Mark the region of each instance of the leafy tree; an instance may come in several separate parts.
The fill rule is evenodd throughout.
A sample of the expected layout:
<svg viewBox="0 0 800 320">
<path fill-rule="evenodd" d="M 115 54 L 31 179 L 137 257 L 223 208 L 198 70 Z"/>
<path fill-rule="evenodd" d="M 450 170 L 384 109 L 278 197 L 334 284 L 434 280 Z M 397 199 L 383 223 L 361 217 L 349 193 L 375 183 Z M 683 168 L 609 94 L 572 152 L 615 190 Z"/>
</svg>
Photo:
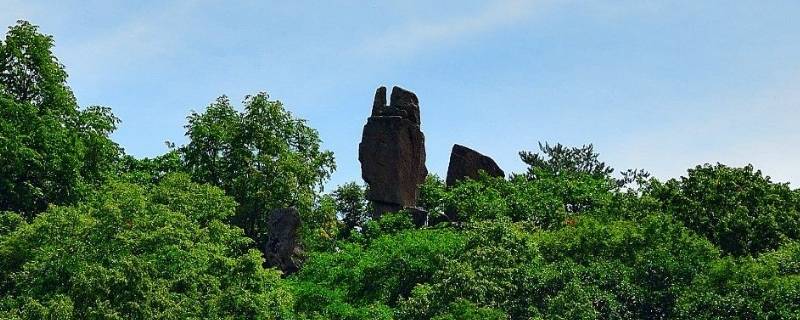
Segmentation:
<svg viewBox="0 0 800 320">
<path fill-rule="evenodd" d="M 569 173 L 584 173 L 599 178 L 609 177 L 614 169 L 608 166 L 603 162 L 599 161 L 599 154 L 594 152 L 594 148 L 592 144 L 586 145 L 579 147 L 567 147 L 559 143 L 551 147 L 547 142 L 543 145 L 539 142 L 539 148 L 542 154 L 522 150 L 519 154 L 523 162 L 529 165 L 527 175 L 531 178 L 535 178 L 544 173 L 551 175 L 559 176 Z"/>
<path fill-rule="evenodd" d="M 800 263 L 800 243 L 796 242 L 786 245 L 776 251 L 765 254 L 756 259 L 749 257 L 734 258 L 728 257 L 715 262 L 709 271 L 695 278 L 692 285 L 683 290 L 677 305 L 677 312 L 680 319 L 717 319 L 730 318 L 753 319 L 797 319 L 800 315 Z"/>
<path fill-rule="evenodd" d="M 169 175 L 156 186 L 145 187 L 117 182 L 107 185 L 85 202 L 72 206 L 51 208 L 29 223 L 21 225 L 6 236 L 0 236 L 0 319 L 67 319 L 224 318 L 281 319 L 291 316 L 292 295 L 282 286 L 278 272 L 262 268 L 261 253 L 248 248 L 252 241 L 236 228 L 221 222 L 234 213 L 235 203 L 218 188 L 192 183 L 186 175 Z"/>
<path fill-rule="evenodd" d="M 674 307 L 681 289 L 687 287 L 696 276 L 703 273 L 719 257 L 719 250 L 705 239 L 695 234 L 670 217 L 662 214 L 653 214 L 636 222 L 626 221 L 604 222 L 588 217 L 580 218 L 575 226 L 555 231 L 536 234 L 543 258 L 556 268 L 551 275 L 565 276 L 559 270 L 574 263 L 576 273 L 573 277 L 581 280 L 581 287 L 593 286 L 609 294 L 614 300 L 605 305 L 628 318 L 651 319 L 668 319 L 674 317 Z M 570 300 L 564 300 L 558 309 L 563 310 L 570 305 Z M 595 304 L 595 310 L 602 311 L 604 306 Z M 592 303 L 590 294 L 585 302 Z"/>
<path fill-rule="evenodd" d="M 410 213 L 404 210 L 387 213 L 381 216 L 380 220 L 371 220 L 366 223 L 362 231 L 363 240 L 356 237 L 352 238 L 355 240 L 361 240 L 368 243 L 373 240 L 386 235 L 396 234 L 402 231 L 413 229 L 416 227 L 415 226 Z"/>
<path fill-rule="evenodd" d="M 507 315 L 499 310 L 483 307 L 479 307 L 468 301 L 460 299 L 448 306 L 447 311 L 433 318 L 435 320 L 503 320 L 507 319 Z"/>
<path fill-rule="evenodd" d="M 25 224 L 25 221 L 23 217 L 13 212 L 0 212 L 0 239 L 5 235 L 12 233 L 14 231 L 19 227 Z"/>
<path fill-rule="evenodd" d="M 592 144 L 576 147 L 566 147 L 560 144 L 552 145 L 539 143 L 541 154 L 524 151 L 520 152 L 520 157 L 529 167 L 525 176 L 528 180 L 535 181 L 563 203 L 565 211 L 570 215 L 590 211 L 602 210 L 609 202 L 609 198 L 614 196 L 622 186 L 636 182 L 642 182 L 649 174 L 642 170 L 627 170 L 621 179 L 617 179 L 610 177 L 614 170 L 599 159 L 599 154 L 595 152 Z"/>
<path fill-rule="evenodd" d="M 346 235 L 357 227 L 363 227 L 369 217 L 368 208 L 368 203 L 365 197 L 365 188 L 354 182 L 351 182 L 338 186 L 332 193 L 336 205 L 336 209 L 344 225 Z"/>
<path fill-rule="evenodd" d="M 501 219 L 496 222 L 485 222 L 474 224 L 469 233 L 462 236 L 465 243 L 457 254 L 447 256 L 436 273 L 425 283 L 418 284 L 405 299 L 401 300 L 398 312 L 400 319 L 417 319 L 440 317 L 445 318 L 452 312 L 452 305 L 462 299 L 477 307 L 485 307 L 502 310 L 505 315 L 512 313 L 513 305 L 520 303 L 512 298 L 521 294 L 518 289 L 519 283 L 513 280 L 524 281 L 519 264 L 537 264 L 541 261 L 527 233 L 505 220 Z"/>
<path fill-rule="evenodd" d="M 357 310 L 367 310 L 391 308 L 396 306 L 400 297 L 409 295 L 416 284 L 427 282 L 442 265 L 444 258 L 453 256 L 460 251 L 462 236 L 451 230 L 425 230 L 411 229 L 379 236 L 365 245 L 350 243 L 342 243 L 339 252 L 321 253 L 312 253 L 301 271 L 292 278 L 296 302 L 296 312 L 310 316 L 317 315 L 325 318 L 340 319 L 368 319 L 359 317 L 344 317 L 342 309 L 353 314 Z"/>
<path fill-rule="evenodd" d="M 688 176 L 670 180 L 665 183 L 653 185 L 650 194 L 661 201 L 663 210 L 673 215 L 691 229 L 707 238 L 727 253 L 739 256 L 759 253 L 778 248 L 784 241 L 800 239 L 800 200 L 787 184 L 773 182 L 750 165 L 740 168 L 728 167 L 722 164 L 712 165 L 705 164 L 688 170 Z"/>
<path fill-rule="evenodd" d="M 437 221 L 442 219 L 445 212 L 445 208 L 448 195 L 445 183 L 445 181 L 436 174 L 429 174 L 426 178 L 422 185 L 420 185 L 418 201 L 418 205 L 428 211 L 428 213 L 432 221 Z"/>
<path fill-rule="evenodd" d="M 544 228 L 559 228 L 570 222 L 576 214 L 606 210 L 612 205 L 616 195 L 616 185 L 609 179 L 597 178 L 584 174 L 572 174 L 568 177 L 559 177 L 548 175 L 541 175 L 538 179 L 530 180 L 520 175 L 513 175 L 510 180 L 485 176 L 477 180 L 464 180 L 449 190 L 446 198 L 448 207 L 457 212 L 461 221 L 474 221 L 489 220 L 504 217 L 516 221 L 527 221 Z"/>
<path fill-rule="evenodd" d="M 317 131 L 307 125 L 304 120 L 294 118 L 290 112 L 286 111 L 280 101 L 270 100 L 266 92 L 244 98 L 244 112 L 236 111 L 226 96 L 220 97 L 202 113 L 191 113 L 186 126 L 189 143 L 179 148 L 188 170 L 196 181 L 212 184 L 221 188 L 238 202 L 239 206 L 233 222 L 244 229 L 247 235 L 261 242 L 265 239 L 267 214 L 274 208 L 296 206 L 302 214 L 309 214 L 315 202 L 316 193 L 335 168 L 333 154 L 320 148 L 320 141 Z"/>
<path fill-rule="evenodd" d="M 324 194 L 316 202 L 312 210 L 305 214 L 301 226 L 300 235 L 304 248 L 309 251 L 329 252 L 335 250 L 336 241 L 341 232 L 342 224 L 337 218 L 336 201 L 330 194 Z"/>
<path fill-rule="evenodd" d="M 607 319 L 612 318 L 665 319 L 674 316 L 674 306 L 682 287 L 686 287 L 718 257 L 718 251 L 704 239 L 693 234 L 679 223 L 671 220 L 668 216 L 654 215 L 635 223 L 624 221 L 605 223 L 589 217 L 580 218 L 575 225 L 552 231 L 536 231 L 528 225 L 500 220 L 475 224 L 470 231 L 463 252 L 449 256 L 444 265 L 427 283 L 418 285 L 407 299 L 401 301 L 398 312 L 402 319 L 432 318 L 447 313 L 450 305 L 462 298 L 476 306 L 502 312 L 512 319 L 549 318 L 564 319 Z"/>
<path fill-rule="evenodd" d="M 108 108 L 95 106 L 79 110 L 75 97 L 66 83 L 67 74 L 52 52 L 53 42 L 52 37 L 41 34 L 36 27 L 23 20 L 9 28 L 4 41 L 0 41 L 0 155 L 0 210 L 16 211 L 29 218 L 46 209 L 49 204 L 70 204 L 82 198 L 89 189 L 100 184 L 114 165 L 120 150 L 107 136 L 115 130 L 119 121 Z"/>
<path fill-rule="evenodd" d="M 185 172 L 184 164 L 177 150 L 172 150 L 162 155 L 152 158 L 137 159 L 129 155 L 125 155 L 120 159 L 118 171 L 119 176 L 128 181 L 139 184 L 145 184 L 156 183 L 166 176 L 172 173 Z"/>
</svg>

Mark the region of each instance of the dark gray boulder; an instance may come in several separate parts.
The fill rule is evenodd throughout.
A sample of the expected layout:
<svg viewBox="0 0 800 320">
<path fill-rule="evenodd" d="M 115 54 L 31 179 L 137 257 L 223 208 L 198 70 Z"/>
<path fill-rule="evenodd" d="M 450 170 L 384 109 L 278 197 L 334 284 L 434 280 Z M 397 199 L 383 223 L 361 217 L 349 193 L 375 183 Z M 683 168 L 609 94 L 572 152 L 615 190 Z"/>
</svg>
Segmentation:
<svg viewBox="0 0 800 320">
<path fill-rule="evenodd" d="M 423 227 L 428 226 L 429 222 L 429 213 L 425 209 L 418 207 L 407 207 L 403 209 L 410 215 L 413 224 L 417 227 Z"/>
<path fill-rule="evenodd" d="M 386 103 L 386 87 L 379 87 L 376 91 L 374 98 L 373 106 L 371 116 L 373 117 L 377 116 L 381 116 L 381 114 L 385 108 L 387 104 Z"/>
<path fill-rule="evenodd" d="M 375 218 L 379 217 L 383 212 L 399 210 L 403 208 L 416 206 L 419 186 L 424 180 L 428 172 L 425 163 L 425 138 L 420 128 L 419 107 L 416 95 L 398 87 L 393 88 L 389 105 L 385 105 L 385 87 L 380 87 L 376 93 L 372 113 L 363 129 L 362 139 L 359 145 L 359 159 L 362 170 L 362 177 L 369 186 L 366 198 L 372 202 L 375 209 Z"/>
<path fill-rule="evenodd" d="M 446 186 L 451 187 L 459 181 L 467 178 L 474 179 L 479 177 L 481 171 L 485 171 L 488 175 L 496 177 L 505 177 L 504 171 L 497 165 L 493 159 L 467 147 L 456 144 L 452 148 L 446 180 Z M 431 224 L 436 224 L 440 222 L 448 221 L 451 223 L 458 223 L 460 219 L 457 212 L 452 208 L 446 208 L 443 216 L 431 217 Z"/>
<path fill-rule="evenodd" d="M 480 171 L 485 171 L 488 175 L 496 177 L 505 177 L 504 171 L 497 165 L 493 159 L 467 147 L 461 145 L 455 144 L 452 149 L 447 173 L 446 182 L 447 186 L 452 186 L 458 181 L 467 178 L 474 179 L 478 177 Z"/>
<path fill-rule="evenodd" d="M 403 110 L 406 115 L 407 119 L 413 122 L 419 126 L 421 124 L 419 104 L 418 98 L 414 93 L 396 86 L 392 88 L 389 107 Z"/>
<path fill-rule="evenodd" d="M 285 273 L 283 275 L 289 275 L 299 270 L 303 261 L 303 251 L 299 233 L 301 222 L 299 214 L 295 208 L 281 208 L 272 210 L 268 219 L 268 237 L 265 245 L 263 249 L 265 258 L 265 263 L 267 267 L 276 267 Z"/>
<path fill-rule="evenodd" d="M 371 117 L 365 127 L 362 141 L 359 147 L 359 159 L 362 165 L 362 176 L 369 185 L 367 196 L 368 200 L 397 204 L 401 206 L 414 206 L 416 202 L 419 184 L 423 182 L 428 170 L 425 168 L 424 135 L 419 131 L 419 127 L 404 119 L 392 116 L 393 117 Z"/>
</svg>

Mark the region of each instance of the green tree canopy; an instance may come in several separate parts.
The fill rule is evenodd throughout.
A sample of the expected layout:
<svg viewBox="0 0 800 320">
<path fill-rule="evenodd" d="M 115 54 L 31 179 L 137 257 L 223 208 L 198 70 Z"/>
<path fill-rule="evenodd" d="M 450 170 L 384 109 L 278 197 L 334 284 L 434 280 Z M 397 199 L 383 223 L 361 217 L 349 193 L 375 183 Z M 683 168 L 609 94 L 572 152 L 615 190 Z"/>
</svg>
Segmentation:
<svg viewBox="0 0 800 320">
<path fill-rule="evenodd" d="M 262 268 L 261 254 L 249 248 L 251 241 L 239 228 L 229 226 L 222 221 L 234 213 L 236 203 L 215 187 L 192 183 L 186 175 L 170 175 L 157 185 L 147 187 L 117 182 L 107 185 L 89 199 L 74 206 L 52 207 L 28 224 L 16 226 L 12 232 L 0 236 L 0 318 L 53 319 L 148 319 L 215 318 L 284 319 L 290 315 L 291 295 L 282 288 L 278 272 Z"/>
<path fill-rule="evenodd" d="M 316 130 L 308 126 L 304 120 L 298 119 L 285 109 L 280 101 L 270 100 L 266 92 L 244 98 L 244 112 L 237 111 L 225 96 L 219 98 L 202 113 L 191 113 L 186 126 L 189 143 L 179 148 L 187 169 L 196 181 L 212 184 L 223 189 L 240 204 L 233 221 L 245 230 L 246 234 L 260 242 L 264 239 L 266 231 L 266 217 L 273 208 L 296 206 L 303 215 L 312 211 L 318 192 L 335 168 L 333 153 L 320 148 L 321 141 Z"/>
<path fill-rule="evenodd" d="M 673 215 L 691 229 L 705 236 L 727 253 L 735 255 L 755 254 L 777 248 L 783 241 L 800 239 L 800 199 L 797 192 L 793 192 L 787 184 L 775 183 L 750 165 L 741 168 L 729 167 L 721 164 L 713 165 L 706 164 L 688 170 L 688 176 L 653 185 L 650 194 L 659 200 L 663 210 Z"/>
<path fill-rule="evenodd" d="M 574 173 L 582 173 L 591 175 L 595 177 L 608 177 L 615 170 L 599 160 L 599 154 L 595 152 L 592 144 L 586 145 L 579 147 L 568 147 L 558 143 L 552 146 L 547 143 L 543 145 L 539 142 L 539 147 L 541 154 L 528 151 L 521 151 L 519 154 L 523 162 L 529 165 L 527 175 L 533 179 L 543 174 L 559 176 Z"/>
<path fill-rule="evenodd" d="M 27 22 L 21 21 L 9 29 L 4 41 L 0 41 L 0 155 L 0 210 L 18 211 L 28 218 L 46 209 L 49 204 L 69 204 L 80 199 L 91 185 L 98 185 L 113 166 L 120 151 L 118 146 L 107 137 L 115 129 L 119 121 L 106 107 L 91 107 L 80 110 L 70 88 L 66 84 L 67 74 L 52 52 L 53 42 L 52 37 L 41 34 L 36 27 Z"/>
<path fill-rule="evenodd" d="M 139 184 L 147 184 L 156 183 L 165 177 L 172 173 L 186 172 L 183 161 L 177 150 L 172 149 L 166 153 L 152 158 L 144 158 L 138 159 L 132 156 L 128 155 L 123 156 L 118 163 L 118 176 L 123 180 Z"/>
<path fill-rule="evenodd" d="M 354 182 L 350 182 L 339 186 L 331 193 L 336 202 L 336 209 L 341 219 L 344 224 L 345 232 L 348 233 L 357 227 L 363 227 L 369 217 L 368 208 L 368 203 L 365 197 L 365 188 Z"/>
<path fill-rule="evenodd" d="M 797 319 L 800 315 L 800 243 L 794 241 L 773 252 L 766 253 L 757 258 L 747 257 L 727 257 L 717 261 L 704 273 L 695 278 L 691 285 L 682 290 L 682 294 L 677 302 L 676 311 L 680 319 Z"/>
</svg>

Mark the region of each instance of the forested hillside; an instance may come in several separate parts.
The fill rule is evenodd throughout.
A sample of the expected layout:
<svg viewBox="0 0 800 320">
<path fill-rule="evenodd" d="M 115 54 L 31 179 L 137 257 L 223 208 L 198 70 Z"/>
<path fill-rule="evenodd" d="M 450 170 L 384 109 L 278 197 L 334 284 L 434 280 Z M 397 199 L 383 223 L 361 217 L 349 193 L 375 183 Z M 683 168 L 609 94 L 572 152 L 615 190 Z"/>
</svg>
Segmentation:
<svg viewBox="0 0 800 320">
<path fill-rule="evenodd" d="M 675 179 L 659 180 L 640 169 L 620 171 L 605 163 L 591 145 L 575 147 L 547 143 L 519 153 L 528 170 L 499 176 L 486 174 L 452 183 L 430 173 L 419 188 L 418 211 L 381 212 L 367 200 L 368 188 L 358 180 L 326 191 L 322 187 L 336 168 L 333 153 L 322 148 L 318 132 L 265 93 L 254 93 L 239 104 L 224 96 L 186 117 L 186 145 L 173 145 L 167 153 L 153 158 L 134 158 L 110 138 L 120 121 L 107 106 L 80 107 L 67 82 L 67 73 L 52 52 L 54 40 L 26 21 L 17 23 L 0 42 L 0 319 L 643 319 L 800 319 L 800 190 L 774 181 L 756 168 L 701 163 Z M 271 236 L 270 211 L 294 207 L 300 220 L 291 272 L 266 258 Z"/>
</svg>

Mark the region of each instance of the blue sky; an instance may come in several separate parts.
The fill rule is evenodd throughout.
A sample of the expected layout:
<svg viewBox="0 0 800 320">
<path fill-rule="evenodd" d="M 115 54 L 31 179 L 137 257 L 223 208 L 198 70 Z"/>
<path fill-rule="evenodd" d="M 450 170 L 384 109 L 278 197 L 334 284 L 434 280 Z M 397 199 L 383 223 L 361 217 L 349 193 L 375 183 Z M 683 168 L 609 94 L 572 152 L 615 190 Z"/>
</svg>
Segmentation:
<svg viewBox="0 0 800 320">
<path fill-rule="evenodd" d="M 535 149 L 539 140 L 574 145 L 594 143 L 603 160 L 618 169 L 643 168 L 662 178 L 681 176 L 687 168 L 707 161 L 736 165 L 751 163 L 780 182 L 800 181 L 800 1 L 268 1 L 56 1 L 0 0 L 0 24 L 8 26 L 18 19 L 28 19 L 56 38 L 56 52 L 70 75 L 69 82 L 82 105 L 109 105 L 124 122 L 113 136 L 129 154 L 141 157 L 165 153 L 164 141 L 185 142 L 183 126 L 190 110 L 201 110 L 222 93 L 239 102 L 246 95 L 265 90 L 320 131 L 325 147 L 335 152 L 338 168 L 329 186 L 361 178 L 356 148 L 377 86 L 399 85 L 416 92 L 420 99 L 423 130 L 427 138 L 428 168 L 444 176 L 451 146 L 459 142 L 493 157 L 506 172 L 524 170 L 516 152 Z"/>
</svg>

